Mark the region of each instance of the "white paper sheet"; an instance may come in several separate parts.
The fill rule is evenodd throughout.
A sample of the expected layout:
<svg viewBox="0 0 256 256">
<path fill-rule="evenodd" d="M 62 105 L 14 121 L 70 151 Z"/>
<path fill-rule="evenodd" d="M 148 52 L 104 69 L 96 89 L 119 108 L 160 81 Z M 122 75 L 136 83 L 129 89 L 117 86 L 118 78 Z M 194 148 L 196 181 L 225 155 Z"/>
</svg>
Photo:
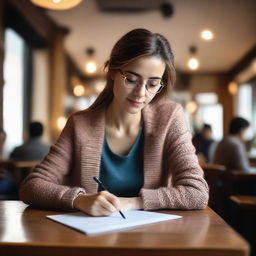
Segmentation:
<svg viewBox="0 0 256 256">
<path fill-rule="evenodd" d="M 95 234 L 117 230 L 129 228 L 142 225 L 153 223 L 181 218 L 181 216 L 175 215 L 165 214 L 154 212 L 144 211 L 132 210 L 130 211 L 125 211 L 124 214 L 126 219 L 122 218 L 119 212 L 116 212 L 109 216 L 105 217 L 94 217 L 86 215 L 80 212 L 66 214 L 56 215 L 51 215 L 45 217 L 61 223 L 84 233 L 89 234 Z"/>
</svg>

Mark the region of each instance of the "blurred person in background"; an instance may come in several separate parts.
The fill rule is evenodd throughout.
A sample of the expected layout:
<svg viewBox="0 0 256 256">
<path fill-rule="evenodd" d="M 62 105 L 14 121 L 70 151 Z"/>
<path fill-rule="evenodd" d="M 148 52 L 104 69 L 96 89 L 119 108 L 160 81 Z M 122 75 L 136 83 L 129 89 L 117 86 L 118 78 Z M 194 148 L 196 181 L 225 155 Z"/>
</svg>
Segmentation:
<svg viewBox="0 0 256 256">
<path fill-rule="evenodd" d="M 210 162 L 210 149 L 213 143 L 215 142 L 212 137 L 212 129 L 211 125 L 207 124 L 204 124 L 200 132 L 195 134 L 192 139 L 192 142 L 195 147 L 196 151 L 196 155 L 197 154 L 201 164 Z"/>
<path fill-rule="evenodd" d="M 7 199 L 5 200 L 12 199 L 17 199 L 18 197 L 18 192 L 17 194 L 18 188 L 14 178 L 13 174 L 10 170 L 6 168 L 6 165 L 4 165 L 3 156 L 2 158 L 4 145 L 6 138 L 6 134 L 4 130 L 2 129 L 0 129 L 0 162 L 1 160 L 0 169 L 0 199 Z"/>
<path fill-rule="evenodd" d="M 43 125 L 39 122 L 31 122 L 29 125 L 29 136 L 28 140 L 24 142 L 25 143 L 20 146 L 16 147 L 11 153 L 10 155 L 10 159 L 16 161 L 35 161 L 42 160 L 49 150 L 49 145 L 42 142 L 42 137 L 44 129 Z"/>
<path fill-rule="evenodd" d="M 250 172 L 250 166 L 248 156 L 245 145 L 245 136 L 248 128 L 250 124 L 247 120 L 241 117 L 236 117 L 231 120 L 229 127 L 229 135 L 219 142 L 216 147 L 213 160 L 214 163 L 226 166 L 228 170 L 237 170 L 246 172 Z"/>
</svg>

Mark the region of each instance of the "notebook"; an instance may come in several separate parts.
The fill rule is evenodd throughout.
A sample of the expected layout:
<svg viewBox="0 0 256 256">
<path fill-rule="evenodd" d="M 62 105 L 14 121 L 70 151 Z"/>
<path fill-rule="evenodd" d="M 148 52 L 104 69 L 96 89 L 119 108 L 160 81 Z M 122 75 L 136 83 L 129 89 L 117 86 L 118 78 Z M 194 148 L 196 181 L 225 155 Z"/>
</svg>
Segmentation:
<svg viewBox="0 0 256 256">
<path fill-rule="evenodd" d="M 104 217 L 93 217 L 80 212 L 64 214 L 56 215 L 49 215 L 45 217 L 65 225 L 79 231 L 89 235 L 93 234 L 97 234 L 107 232 L 124 229 L 130 228 L 134 227 L 153 223 L 181 218 L 181 216 L 154 212 L 134 210 L 124 212 L 126 219 L 122 218 L 119 212 L 114 212 L 112 215 Z"/>
</svg>

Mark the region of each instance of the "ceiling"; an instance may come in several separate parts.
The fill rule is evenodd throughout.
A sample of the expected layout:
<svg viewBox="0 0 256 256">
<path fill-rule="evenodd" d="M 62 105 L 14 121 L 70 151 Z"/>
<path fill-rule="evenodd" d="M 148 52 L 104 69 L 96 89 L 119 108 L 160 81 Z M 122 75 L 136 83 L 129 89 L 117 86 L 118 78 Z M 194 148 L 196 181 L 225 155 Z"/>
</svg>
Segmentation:
<svg viewBox="0 0 256 256">
<path fill-rule="evenodd" d="M 84 61 L 86 57 L 85 50 L 88 47 L 95 47 L 95 58 L 101 68 L 108 57 L 110 52 L 115 42 L 125 33 L 134 28 L 144 28 L 163 34 L 170 42 L 174 52 L 176 67 L 184 72 L 188 72 L 186 65 L 187 59 L 190 57 L 189 48 L 192 44 L 198 47 L 197 55 L 200 61 L 199 73 L 205 72 L 209 73 L 222 72 L 226 72 L 238 62 L 256 43 L 256 0 L 168 0 L 172 3 L 174 10 L 174 14 L 169 18 L 165 18 L 157 7 L 143 12 L 125 12 L 121 10 L 114 12 L 103 12 L 99 7 L 96 0 L 84 0 L 81 4 L 74 8 L 64 11 L 46 11 L 54 19 L 56 23 L 69 27 L 70 31 L 65 40 L 65 47 L 80 69 L 82 70 Z M 211 41 L 203 41 L 199 35 L 201 30 L 206 28 L 212 30 L 216 37 Z M 113 0 L 117 3 L 134 3 L 140 0 Z M 150 6 L 157 0 L 143 0 L 144 5 Z"/>
</svg>

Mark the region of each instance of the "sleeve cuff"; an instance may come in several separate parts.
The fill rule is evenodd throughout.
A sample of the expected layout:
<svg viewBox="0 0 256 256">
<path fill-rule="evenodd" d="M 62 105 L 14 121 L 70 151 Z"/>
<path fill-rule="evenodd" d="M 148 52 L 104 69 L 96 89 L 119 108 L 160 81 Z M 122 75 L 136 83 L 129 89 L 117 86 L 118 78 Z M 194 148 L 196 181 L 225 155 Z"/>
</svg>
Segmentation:
<svg viewBox="0 0 256 256">
<path fill-rule="evenodd" d="M 67 210 L 74 210 L 73 203 L 74 199 L 79 195 L 77 194 L 85 194 L 85 190 L 82 188 L 75 187 L 70 189 L 64 193 L 61 199 L 61 208 Z"/>
<path fill-rule="evenodd" d="M 146 210 L 150 210 L 159 209 L 161 208 L 161 204 L 158 195 L 158 190 L 156 189 L 141 189 L 140 194 L 138 194 L 142 197 L 143 205 L 143 209 Z"/>
</svg>

